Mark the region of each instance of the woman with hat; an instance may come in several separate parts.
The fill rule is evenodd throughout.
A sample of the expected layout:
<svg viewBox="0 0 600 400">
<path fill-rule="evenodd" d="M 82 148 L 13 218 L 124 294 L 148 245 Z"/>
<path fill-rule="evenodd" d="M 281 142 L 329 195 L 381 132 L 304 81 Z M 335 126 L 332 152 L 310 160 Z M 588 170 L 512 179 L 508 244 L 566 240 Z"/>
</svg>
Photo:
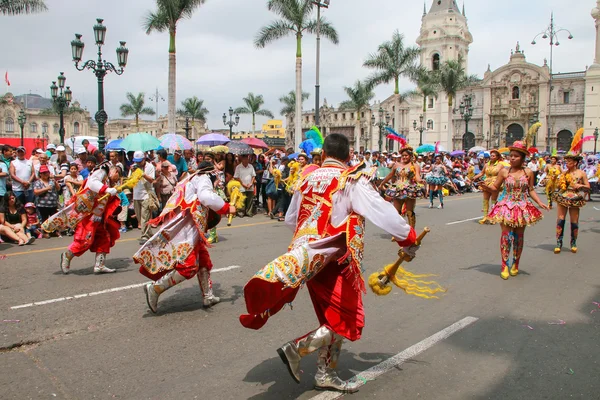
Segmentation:
<svg viewBox="0 0 600 400">
<path fill-rule="evenodd" d="M 418 164 L 413 163 L 413 148 L 407 145 L 400 150 L 400 160 L 396 160 L 392 167 L 392 170 L 379 186 L 379 190 L 382 190 L 387 182 L 394 179 L 394 182 L 390 188 L 386 190 L 386 196 L 393 198 L 393 203 L 398 213 L 405 214 L 410 226 L 414 228 L 416 224 L 416 217 L 414 210 L 417 198 L 423 197 L 423 192 L 421 174 Z M 405 212 L 402 211 L 405 207 Z"/>
<path fill-rule="evenodd" d="M 561 172 L 561 168 L 558 164 L 558 156 L 553 155 L 550 162 L 546 165 L 544 169 L 545 176 L 545 195 L 546 193 L 549 208 L 552 209 L 553 203 L 552 196 L 556 190 L 558 177 Z"/>
<path fill-rule="evenodd" d="M 577 248 L 578 226 L 580 210 L 586 203 L 585 198 L 585 193 L 590 191 L 590 185 L 585 172 L 579 169 L 578 165 L 582 159 L 579 151 L 574 149 L 577 145 L 576 141 L 578 134 L 576 134 L 572 143 L 571 150 L 564 157 L 566 166 L 566 170 L 559 175 L 557 182 L 557 189 L 551 198 L 558 204 L 557 209 L 557 222 L 556 231 L 557 245 L 553 252 L 558 255 L 562 248 L 566 215 L 568 210 L 571 224 L 571 240 L 570 245 L 572 253 L 577 253 Z"/>
<path fill-rule="evenodd" d="M 502 260 L 501 277 L 506 280 L 509 276 L 516 276 L 518 272 L 520 259 L 524 243 L 524 232 L 526 227 L 534 224 L 542 219 L 542 213 L 534 206 L 529 197 L 543 209 L 548 210 L 548 206 L 542 202 L 535 191 L 534 176 L 530 169 L 523 167 L 528 153 L 527 147 L 523 141 L 517 141 L 509 148 L 510 152 L 509 158 L 510 164 L 510 169 L 501 169 L 493 184 L 481 183 L 482 188 L 488 192 L 496 194 L 503 184 L 505 188 L 504 197 L 494 206 L 487 217 L 488 219 L 501 224 L 502 230 L 500 244 Z M 513 262 L 509 272 L 508 266 L 511 243 L 513 248 Z"/>
<path fill-rule="evenodd" d="M 475 182 L 484 176 L 486 177 L 480 187 L 483 192 L 483 218 L 477 222 L 481 224 L 494 224 L 495 222 L 488 218 L 488 214 L 490 206 L 490 200 L 491 198 L 492 208 L 498 199 L 498 192 L 491 192 L 486 190 L 486 188 L 495 183 L 499 173 L 504 167 L 501 162 L 502 157 L 498 150 L 490 150 L 489 155 L 490 160 L 486 164 L 479 174 L 476 175 L 473 180 Z"/>
<path fill-rule="evenodd" d="M 443 193 L 442 189 L 444 185 L 448 182 L 448 177 L 447 179 L 448 172 L 445 165 L 442 162 L 442 154 L 435 154 L 435 162 L 431 169 L 431 171 L 426 178 L 426 181 L 429 186 L 429 197 L 430 203 L 429 208 L 433 208 L 433 196 L 437 193 L 440 202 L 439 209 L 444 209 L 443 198 Z"/>
</svg>

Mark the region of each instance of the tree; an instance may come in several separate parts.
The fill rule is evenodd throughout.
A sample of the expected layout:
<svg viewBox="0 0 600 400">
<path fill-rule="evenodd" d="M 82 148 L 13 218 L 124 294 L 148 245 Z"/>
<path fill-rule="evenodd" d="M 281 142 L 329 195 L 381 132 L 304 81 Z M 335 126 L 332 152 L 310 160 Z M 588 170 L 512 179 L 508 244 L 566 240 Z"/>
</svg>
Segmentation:
<svg viewBox="0 0 600 400">
<path fill-rule="evenodd" d="M 255 133 L 255 116 L 257 115 L 266 116 L 270 118 L 275 118 L 271 111 L 265 109 L 261 109 L 264 103 L 263 95 L 254 95 L 251 91 L 246 98 L 244 96 L 243 100 L 246 105 L 245 107 L 240 107 L 236 108 L 235 113 L 240 114 L 252 114 L 252 128 L 253 136 Z"/>
<path fill-rule="evenodd" d="M 439 78 L 439 83 L 441 90 L 445 92 L 448 98 L 448 115 L 451 122 L 453 120 L 451 119 L 453 106 L 453 101 L 456 96 L 457 92 L 478 82 L 479 78 L 475 75 L 468 75 L 465 70 L 463 57 L 460 57 L 455 60 L 448 60 L 443 63 L 440 69 Z M 452 140 L 453 122 L 448 123 L 448 130 L 447 143 L 449 148 L 453 147 Z"/>
<path fill-rule="evenodd" d="M 371 88 L 381 84 L 386 84 L 394 82 L 394 93 L 396 100 L 394 118 L 394 125 L 395 130 L 399 130 L 398 126 L 400 122 L 399 113 L 400 109 L 401 99 L 399 88 L 399 81 L 401 77 L 414 78 L 417 70 L 417 62 L 420 52 L 419 47 L 406 47 L 404 43 L 404 35 L 399 33 L 396 29 L 391 40 L 385 42 L 380 45 L 377 52 L 369 55 L 368 59 L 364 62 L 363 66 L 377 70 L 367 79 L 367 83 Z"/>
<path fill-rule="evenodd" d="M 150 107 L 144 107 L 145 101 L 145 94 L 142 92 L 138 93 L 136 97 L 132 92 L 128 92 L 126 96 L 128 103 L 121 104 L 120 109 L 122 117 L 134 116 L 135 120 L 136 130 L 140 129 L 139 128 L 139 115 L 154 115 L 155 111 Z"/>
<path fill-rule="evenodd" d="M 29 14 L 41 12 L 46 11 L 48 9 L 43 0 L 0 0 L 0 14 L 5 15 L 12 15 Z"/>
<path fill-rule="evenodd" d="M 417 88 L 414 92 L 414 96 L 421 96 L 423 99 L 423 106 L 422 110 L 423 114 L 423 120 L 427 125 L 427 98 L 435 97 L 437 100 L 440 89 L 440 74 L 436 71 L 432 71 L 420 66 L 413 80 L 416 84 Z M 421 137 L 420 139 L 419 145 L 421 145 Z"/>
<path fill-rule="evenodd" d="M 279 101 L 284 105 L 280 112 L 283 115 L 287 117 L 292 117 L 295 115 L 296 105 L 296 96 L 295 91 L 290 91 L 289 93 L 279 98 Z M 309 99 L 310 94 L 306 92 L 302 92 L 302 101 Z"/>
<path fill-rule="evenodd" d="M 178 115 L 191 118 L 192 124 L 192 135 L 194 138 L 195 120 L 206 121 L 206 117 L 209 113 L 208 109 L 203 106 L 204 101 L 199 99 L 195 96 L 191 97 L 193 98 L 188 98 L 181 102 L 182 107 L 177 111 Z"/>
<path fill-rule="evenodd" d="M 371 87 L 359 80 L 357 80 L 353 87 L 343 87 L 349 99 L 340 104 L 340 109 L 347 109 L 356 110 L 357 116 L 356 120 L 355 139 L 355 146 L 360 149 L 361 134 L 360 136 L 361 124 L 361 114 L 363 110 L 369 108 L 370 101 L 374 96 Z"/>
<path fill-rule="evenodd" d="M 177 25 L 180 20 L 191 18 L 195 10 L 205 2 L 205 0 L 156 0 L 157 10 L 148 12 L 144 20 L 143 26 L 148 35 L 153 32 L 164 32 L 168 31 L 170 39 L 169 44 L 169 61 L 168 84 L 168 128 L 169 132 L 176 132 L 176 37 Z"/>
<path fill-rule="evenodd" d="M 290 35 L 294 35 L 296 39 L 296 88 L 295 133 L 294 148 L 298 149 L 299 145 L 302 140 L 302 128 L 301 124 L 302 106 L 302 38 L 304 33 L 316 33 L 317 27 L 317 23 L 316 19 L 310 19 L 313 11 L 314 5 L 312 0 L 268 0 L 267 6 L 269 10 L 275 13 L 280 19 L 274 21 L 269 25 L 262 27 L 255 39 L 255 46 L 258 48 L 264 48 L 269 44 L 277 40 Z M 328 21 L 321 17 L 320 26 L 320 34 L 335 44 L 339 44 L 338 34 L 334 27 Z"/>
</svg>

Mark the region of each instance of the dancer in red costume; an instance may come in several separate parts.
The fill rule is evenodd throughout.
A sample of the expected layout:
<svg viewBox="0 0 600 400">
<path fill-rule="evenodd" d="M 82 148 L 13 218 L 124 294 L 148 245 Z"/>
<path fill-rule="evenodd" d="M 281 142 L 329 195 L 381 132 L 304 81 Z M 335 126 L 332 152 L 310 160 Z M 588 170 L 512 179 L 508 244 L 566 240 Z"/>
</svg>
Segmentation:
<svg viewBox="0 0 600 400">
<path fill-rule="evenodd" d="M 337 375 L 335 370 L 343 339 L 354 341 L 360 339 L 364 323 L 364 314 L 362 297 L 365 287 L 362 275 L 362 264 L 365 217 L 395 237 L 407 253 L 414 255 L 417 246 L 413 246 L 416 239 L 415 230 L 409 226 L 392 205 L 379 196 L 372 183 L 376 173 L 376 168 L 365 168 L 364 163 L 346 170 L 346 164 L 349 159 L 349 141 L 344 135 L 332 134 L 325 139 L 323 150 L 324 161 L 321 168 L 309 173 L 298 182 L 286 218 L 286 223 L 295 230 L 292 242 L 287 253 L 274 260 L 254 276 L 245 287 L 244 292 L 248 314 L 239 317 L 243 326 L 253 329 L 259 329 L 286 304 L 292 302 L 301 286 L 306 283 L 321 327 L 304 336 L 283 345 L 278 352 L 294 380 L 300 382 L 300 359 L 313 351 L 319 351 L 315 388 L 323 390 L 335 390 L 351 393 L 357 390 L 357 383 L 342 381 Z"/>
<path fill-rule="evenodd" d="M 222 214 L 235 214 L 236 208 L 223 201 L 214 189 L 214 181 L 217 177 L 214 163 L 204 161 L 198 167 L 197 172 L 180 182 L 158 218 L 149 222 L 154 225 L 163 222 L 161 229 L 144 244 L 133 257 L 134 261 L 140 265 L 140 273 L 154 281 L 143 286 L 148 306 L 153 313 L 157 312 L 158 298 L 163 292 L 180 283 L 197 275 L 203 295 L 203 307 L 211 307 L 221 300 L 213 294 L 210 272 L 213 266 L 207 249 L 208 244 L 205 238 L 206 230 L 217 225 Z"/>
</svg>

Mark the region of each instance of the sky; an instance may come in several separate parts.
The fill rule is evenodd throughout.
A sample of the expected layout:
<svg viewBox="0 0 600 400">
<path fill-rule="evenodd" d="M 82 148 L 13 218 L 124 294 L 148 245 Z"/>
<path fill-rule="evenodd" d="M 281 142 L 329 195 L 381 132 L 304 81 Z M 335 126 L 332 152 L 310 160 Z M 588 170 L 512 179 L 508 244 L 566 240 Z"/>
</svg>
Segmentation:
<svg viewBox="0 0 600 400">
<path fill-rule="evenodd" d="M 97 83 L 92 71 L 77 72 L 72 61 L 70 43 L 76 33 L 82 33 L 85 45 L 84 60 L 96 59 L 92 28 L 96 18 L 103 18 L 107 29 L 106 42 L 103 52 L 107 60 L 116 64 L 116 49 L 120 40 L 125 40 L 130 51 L 128 64 L 123 75 L 109 74 L 105 79 L 105 107 L 110 119 L 121 118 L 119 110 L 127 92 L 145 92 L 147 99 L 157 90 L 167 100 L 168 58 L 168 33 L 146 34 L 142 26 L 143 16 L 156 5 L 153 0 L 45 0 L 50 10 L 39 15 L 0 17 L 0 71 L 8 73 L 11 84 L 8 90 L 15 94 L 31 93 L 49 97 L 49 86 L 63 70 L 75 98 L 94 115 L 97 109 Z M 260 28 L 275 20 L 276 16 L 267 10 L 265 0 L 207 0 L 190 19 L 181 21 L 177 33 L 177 104 L 191 96 L 200 97 L 210 112 L 207 121 L 208 129 L 223 129 L 222 115 L 231 107 L 243 106 L 242 98 L 250 92 L 264 95 L 265 107 L 279 117 L 282 106 L 278 99 L 295 88 L 295 39 L 290 36 L 261 49 L 254 48 L 254 39 Z M 554 50 L 554 72 L 582 71 L 593 62 L 595 30 L 590 12 L 597 2 L 593 0 L 505 0 L 501 2 L 466 0 L 465 7 L 470 31 L 474 39 L 469 56 L 469 72 L 482 77 L 489 63 L 493 70 L 507 63 L 518 40 L 529 62 L 542 65 L 544 58 L 549 58 L 549 44 L 540 38 L 534 47 L 531 39 L 549 26 L 551 11 L 555 12 L 555 24 L 571 31 L 575 39 L 567 40 L 568 34 L 560 34 L 560 45 Z M 397 30 L 404 34 L 408 45 L 414 45 L 420 29 L 424 3 L 406 0 L 331 0 L 330 8 L 322 12 L 337 30 L 341 42 L 336 46 L 323 38 L 321 46 L 321 105 L 324 97 L 334 107 L 346 99 L 344 87 L 366 78 L 372 72 L 362 67 L 363 61 Z M 303 106 L 305 111 L 315 108 L 316 39 L 307 34 L 303 40 L 303 90 L 312 94 Z M 381 85 L 375 89 L 376 101 L 382 101 L 394 92 L 392 85 Z M 242 115 L 237 130 L 251 130 L 251 115 Z M 159 101 L 159 115 L 167 114 L 167 101 Z M 257 129 L 268 119 L 257 115 Z M 403 80 L 401 89 L 408 90 L 414 85 Z M 7 90 L 3 80 L 0 84 L 0 95 Z M 426 0 L 428 10 L 433 0 Z M 153 110 L 156 103 L 148 101 Z"/>
</svg>

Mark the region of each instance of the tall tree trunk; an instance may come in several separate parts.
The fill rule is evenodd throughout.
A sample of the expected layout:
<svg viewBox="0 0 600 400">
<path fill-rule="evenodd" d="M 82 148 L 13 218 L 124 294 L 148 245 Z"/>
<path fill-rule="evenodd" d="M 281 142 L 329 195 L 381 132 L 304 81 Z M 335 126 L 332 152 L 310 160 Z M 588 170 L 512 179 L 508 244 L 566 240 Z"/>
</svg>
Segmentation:
<svg viewBox="0 0 600 400">
<path fill-rule="evenodd" d="M 358 108 L 357 111 L 357 119 L 355 129 L 355 151 L 360 151 L 362 137 L 361 133 L 360 108 Z"/>
<path fill-rule="evenodd" d="M 170 33 L 169 61 L 168 82 L 168 133 L 176 133 L 176 50 L 175 45 L 176 31 L 173 29 Z"/>
<path fill-rule="evenodd" d="M 255 113 L 252 113 L 252 137 L 256 137 L 255 128 Z"/>
<path fill-rule="evenodd" d="M 453 139 L 453 122 L 452 113 L 453 99 L 453 95 L 449 93 L 448 98 L 448 119 L 447 150 L 450 152 L 454 150 Z"/>
<path fill-rule="evenodd" d="M 139 133 L 139 114 L 135 114 L 136 132 L 137 130 Z"/>
<path fill-rule="evenodd" d="M 393 127 L 396 132 L 401 133 L 400 124 L 401 126 L 400 117 L 400 106 L 399 83 L 399 79 L 397 76 L 395 79 L 395 99 L 394 103 L 395 105 L 394 116 L 394 120 Z M 394 145 L 394 141 L 393 140 L 391 144 L 392 148 L 388 150 L 392 153 Z M 408 140 L 408 135 L 407 138 Z"/>
<path fill-rule="evenodd" d="M 297 43 L 296 66 L 296 97 L 295 124 L 294 149 L 294 152 L 299 150 L 299 147 L 302 141 L 303 134 L 302 133 L 302 60 L 301 43 L 302 35 L 297 33 Z"/>
</svg>

